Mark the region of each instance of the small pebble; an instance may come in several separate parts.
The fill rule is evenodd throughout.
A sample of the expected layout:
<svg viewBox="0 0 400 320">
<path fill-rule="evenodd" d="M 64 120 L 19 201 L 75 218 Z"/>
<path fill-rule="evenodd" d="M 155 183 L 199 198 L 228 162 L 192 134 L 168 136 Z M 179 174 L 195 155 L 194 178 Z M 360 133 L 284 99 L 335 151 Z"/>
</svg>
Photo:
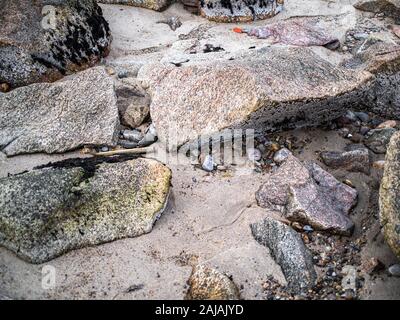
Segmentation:
<svg viewBox="0 0 400 320">
<path fill-rule="evenodd" d="M 391 266 L 388 269 L 389 273 L 393 276 L 398 277 L 400 277 L 400 264 L 395 264 Z"/>
<path fill-rule="evenodd" d="M 370 130 L 370 128 L 365 126 L 362 126 L 360 129 L 360 134 L 362 135 L 366 135 Z"/>
<path fill-rule="evenodd" d="M 379 160 L 374 162 L 373 161 L 372 167 L 376 169 L 383 170 L 385 166 L 385 160 Z"/>
<path fill-rule="evenodd" d="M 143 139 L 143 135 L 140 131 L 136 130 L 125 130 L 123 131 L 122 132 L 122 137 L 125 139 L 130 141 L 137 142 L 141 141 Z"/>
<path fill-rule="evenodd" d="M 275 153 L 274 158 L 273 157 L 274 162 L 278 163 L 279 164 L 283 163 L 288 157 L 291 153 L 287 148 L 283 148 L 281 149 Z"/>
<path fill-rule="evenodd" d="M 118 78 L 123 79 L 123 78 L 127 78 L 128 76 L 128 71 L 126 70 L 120 70 L 122 71 L 118 72 Z"/>
<path fill-rule="evenodd" d="M 247 151 L 247 155 L 249 160 L 255 162 L 253 161 L 257 161 L 261 160 L 262 155 L 261 154 L 260 150 L 259 150 L 255 148 L 248 148 Z"/>
<path fill-rule="evenodd" d="M 203 171 L 204 170 L 210 172 L 214 170 L 215 164 L 214 160 L 212 155 L 206 155 L 206 156 L 202 164 Z"/>
<path fill-rule="evenodd" d="M 101 147 L 100 151 L 101 149 L 101 152 L 105 152 L 109 151 L 109 148 L 106 146 L 102 146 L 104 147 Z"/>
<path fill-rule="evenodd" d="M 127 140 L 120 140 L 118 144 L 124 148 L 129 149 L 133 149 L 138 147 L 139 146 L 137 142 L 135 142 Z"/>
<path fill-rule="evenodd" d="M 310 233 L 314 231 L 314 229 L 309 225 L 305 225 L 304 227 L 303 225 L 303 230 L 308 233 Z"/>
<path fill-rule="evenodd" d="M 369 120 L 369 115 L 367 113 L 363 112 L 355 112 L 355 114 L 359 120 L 365 123 L 367 123 Z"/>
</svg>

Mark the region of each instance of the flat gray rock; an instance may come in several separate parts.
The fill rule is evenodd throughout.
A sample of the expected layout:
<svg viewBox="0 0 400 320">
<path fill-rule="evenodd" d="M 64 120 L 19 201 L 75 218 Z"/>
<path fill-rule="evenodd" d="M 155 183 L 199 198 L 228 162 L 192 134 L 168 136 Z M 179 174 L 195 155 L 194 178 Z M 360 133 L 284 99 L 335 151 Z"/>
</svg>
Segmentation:
<svg viewBox="0 0 400 320">
<path fill-rule="evenodd" d="M 387 152 L 385 164 L 384 175 L 381 183 L 379 205 L 380 203 L 380 218 L 383 228 L 386 241 L 398 257 L 400 258 L 400 184 L 400 131 L 392 136 Z"/>
<path fill-rule="evenodd" d="M 8 157 L 20 154 L 41 152 L 50 153 L 59 153 L 78 148 L 85 145 L 105 145 L 114 146 L 116 142 L 119 118 L 113 80 L 107 74 L 103 67 L 95 67 L 58 82 L 50 84 L 46 83 L 35 84 L 13 90 L 9 93 L 0 95 L 0 148 Z"/>
<path fill-rule="evenodd" d="M 111 40 L 111 36 L 108 24 L 104 18 L 101 9 L 94 0 L 15 0 L 11 1 L 5 0 L 0 0 L 0 20 L 2 24 L 0 31 L 0 84 L 5 83 L 12 88 L 27 85 L 38 82 L 48 82 L 56 80 L 66 75 L 92 66 L 108 53 Z"/>
<path fill-rule="evenodd" d="M 268 216 L 261 222 L 250 225 L 254 237 L 259 243 L 269 248 L 274 259 L 281 267 L 287 281 L 289 290 L 294 294 L 300 294 L 305 293 L 314 286 L 317 278 L 315 270 L 312 262 L 312 258 L 311 254 L 304 244 L 299 234 L 290 227 Z"/>
<path fill-rule="evenodd" d="M 326 231 L 337 234 L 350 235 L 354 229 L 354 224 L 348 215 L 351 208 L 356 204 L 357 196 L 357 191 L 342 183 L 337 180 L 330 174 L 314 163 L 310 163 L 305 166 L 297 159 L 290 154 L 283 164 L 274 172 L 267 175 L 264 183 L 256 193 L 256 197 L 258 204 L 262 207 L 281 211 L 285 217 L 289 220 L 311 225 L 314 229 Z"/>
<path fill-rule="evenodd" d="M 74 249 L 95 245 L 126 237 L 135 237 L 151 231 L 154 224 L 166 206 L 169 191 L 171 174 L 169 169 L 155 160 L 138 159 L 120 163 L 101 164 L 95 167 L 53 168 L 45 168 L 6 178 L 0 179 L 0 244 L 16 253 L 21 258 L 33 263 L 43 263 Z"/>
</svg>

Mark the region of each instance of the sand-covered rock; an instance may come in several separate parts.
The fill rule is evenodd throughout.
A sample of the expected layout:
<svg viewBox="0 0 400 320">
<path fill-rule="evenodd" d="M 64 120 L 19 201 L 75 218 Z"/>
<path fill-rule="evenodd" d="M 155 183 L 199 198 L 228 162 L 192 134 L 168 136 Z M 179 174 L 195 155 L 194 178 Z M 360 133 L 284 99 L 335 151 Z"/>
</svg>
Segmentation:
<svg viewBox="0 0 400 320">
<path fill-rule="evenodd" d="M 20 154 L 41 152 L 50 153 L 60 153 L 86 145 L 116 145 L 117 127 L 119 123 L 118 109 L 113 80 L 107 74 L 103 67 L 95 67 L 55 83 L 40 83 L 18 88 L 6 94 L 0 95 L 0 147 L 7 156 L 12 156 Z"/>
<path fill-rule="evenodd" d="M 32 83 L 56 80 L 67 74 L 92 66 L 108 53 L 111 40 L 111 36 L 108 24 L 103 17 L 101 9 L 94 0 L 41 0 L 37 1 L 29 0 L 16 0 L 12 1 L 0 0 L 0 19 L 2 26 L 0 30 L 0 83 L 6 83 L 12 88 L 32 84 Z"/>
<path fill-rule="evenodd" d="M 314 163 L 309 163 L 305 166 L 291 154 L 280 167 L 274 172 L 267 175 L 265 182 L 256 193 L 256 198 L 258 203 L 261 207 L 280 210 L 284 215 L 289 220 L 311 225 L 314 229 L 327 231 L 338 234 L 351 235 L 354 225 L 348 214 L 351 208 L 355 205 L 357 197 L 357 192 L 353 189 L 337 180 L 330 174 Z"/>
<path fill-rule="evenodd" d="M 82 167 L 61 167 L 40 169 L 6 178 L 0 179 L 0 244 L 13 251 L 20 257 L 30 262 L 41 263 L 52 259 L 74 249 L 103 243 L 126 237 L 134 237 L 150 232 L 155 222 L 166 206 L 169 191 L 171 174 L 169 169 L 157 161 L 145 159 L 138 159 L 119 163 L 107 163 Z"/>
<path fill-rule="evenodd" d="M 189 280 L 188 283 L 190 287 L 188 292 L 186 298 L 190 300 L 237 300 L 240 298 L 239 291 L 235 283 L 224 274 L 212 268 L 203 265 L 199 265 L 194 268 Z"/>
<path fill-rule="evenodd" d="M 199 0 L 200 14 L 210 20 L 218 22 L 240 22 L 251 21 L 259 19 L 265 19 L 274 16 L 283 10 L 284 0 L 270 0 L 257 2 L 257 1 L 252 2 L 240 0 Z"/>
<path fill-rule="evenodd" d="M 173 1 L 171 0 L 95 0 L 99 3 L 107 4 L 111 4 L 128 5 L 131 6 L 140 7 L 153 10 L 160 11 L 161 11 L 167 8 Z"/>
<path fill-rule="evenodd" d="M 380 218 L 383 228 L 386 241 L 398 257 L 400 258 L 400 131 L 392 136 L 387 152 L 386 157 L 384 173 L 380 189 Z"/>
<path fill-rule="evenodd" d="M 311 254 L 304 244 L 299 234 L 287 225 L 267 216 L 263 221 L 251 225 L 252 234 L 259 243 L 269 248 L 276 262 L 280 265 L 288 283 L 288 289 L 294 294 L 298 294 L 305 293 L 314 286 L 317 276 L 312 262 L 312 258 Z"/>
</svg>

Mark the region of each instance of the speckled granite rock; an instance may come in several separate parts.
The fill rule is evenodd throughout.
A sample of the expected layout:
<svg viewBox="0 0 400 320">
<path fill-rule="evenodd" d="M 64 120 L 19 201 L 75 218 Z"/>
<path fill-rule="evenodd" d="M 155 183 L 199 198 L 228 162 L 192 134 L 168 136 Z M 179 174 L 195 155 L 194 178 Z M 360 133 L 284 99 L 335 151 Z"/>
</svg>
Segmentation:
<svg viewBox="0 0 400 320">
<path fill-rule="evenodd" d="M 336 169 L 340 168 L 345 170 L 357 172 L 362 172 L 366 174 L 370 174 L 370 161 L 369 152 L 367 148 L 362 148 L 358 149 L 341 152 L 335 151 L 324 151 L 320 153 L 320 156 L 325 165 Z"/>
<path fill-rule="evenodd" d="M 254 2 L 239 0 L 200 0 L 200 14 L 210 20 L 220 22 L 243 22 L 269 18 L 281 12 L 283 8 L 284 0 L 252 1 Z"/>
<path fill-rule="evenodd" d="M 140 87 L 135 78 L 129 78 L 127 79 L 123 79 L 117 83 L 116 87 L 117 101 L 121 122 L 124 125 L 134 128 L 140 126 L 149 115 L 150 111 L 150 98 L 144 89 Z"/>
<path fill-rule="evenodd" d="M 270 47 L 255 51 L 250 54 L 236 57 L 232 60 L 213 61 L 179 67 L 168 65 L 156 64 L 143 67 L 139 73 L 139 78 L 149 90 L 152 100 L 150 111 L 161 141 L 179 146 L 202 135 L 210 135 L 226 128 L 253 128 L 263 130 L 284 128 L 316 124 L 336 118 L 348 109 L 348 105 L 359 101 L 360 95 L 359 89 L 371 80 L 371 74 L 360 71 L 356 73 L 333 65 L 319 57 L 307 48 Z M 177 137 L 169 137 L 170 130 L 177 129 Z"/>
<path fill-rule="evenodd" d="M 138 159 L 125 162 L 102 164 L 95 167 L 55 168 L 47 168 L 0 179 L 0 244 L 13 251 L 21 258 L 34 263 L 42 263 L 75 249 L 107 242 L 126 237 L 133 237 L 150 232 L 154 224 L 166 205 L 169 190 L 171 174 L 169 169 L 157 161 L 145 159 Z"/>
<path fill-rule="evenodd" d="M 193 270 L 188 283 L 190 287 L 188 292 L 186 298 L 190 300 L 237 300 L 240 298 L 238 289 L 234 282 L 225 275 L 218 271 L 209 267 L 201 265 L 197 265 Z"/>
<path fill-rule="evenodd" d="M 160 11 L 161 11 L 167 8 L 173 1 L 171 0 L 97 0 L 98 3 L 109 4 L 113 4 L 128 5 L 137 7 L 141 7 L 153 10 Z"/>
<path fill-rule="evenodd" d="M 311 225 L 314 229 L 328 231 L 335 234 L 350 235 L 355 227 L 348 214 L 351 208 L 355 205 L 357 197 L 357 192 L 353 189 L 335 179 L 332 175 L 325 171 L 315 163 L 309 163 L 305 166 L 297 159 L 290 154 L 278 170 L 267 175 L 266 181 L 256 193 L 256 197 L 258 204 L 262 207 L 281 211 L 287 219 Z"/>
<path fill-rule="evenodd" d="M 63 76 L 91 66 L 108 53 L 111 37 L 108 24 L 102 15 L 102 10 L 94 0 L 40 0 L 36 1 L 30 0 L 0 0 L 0 20 L 2 24 L 0 31 L 0 83 L 7 83 L 12 88 L 40 82 L 57 80 Z"/>
<path fill-rule="evenodd" d="M 383 154 L 386 153 L 387 147 L 389 143 L 392 136 L 397 130 L 393 128 L 385 128 L 381 129 L 376 129 L 370 130 L 367 134 L 364 144 L 374 152 L 379 154 Z"/>
<path fill-rule="evenodd" d="M 379 201 L 380 205 L 380 218 L 383 228 L 386 241 L 398 257 L 400 258 L 400 132 L 398 132 L 392 136 L 387 152 L 383 179 L 382 180 L 380 190 L 380 197 Z"/>
<path fill-rule="evenodd" d="M 298 294 L 305 293 L 314 286 L 317 278 L 315 270 L 312 262 L 312 258 L 311 254 L 304 244 L 299 234 L 290 227 L 281 222 L 277 221 L 267 216 L 262 222 L 256 223 L 251 225 L 252 234 L 259 243 L 269 248 L 274 259 L 281 267 L 283 273 L 288 283 L 288 289 L 294 294 Z"/>
<path fill-rule="evenodd" d="M 46 83 L 33 84 L 25 87 L 18 88 L 6 94 L 0 95 L 0 148 L 8 157 L 20 154 L 41 152 L 52 153 L 59 153 L 75 149 L 84 145 L 115 145 L 117 137 L 117 127 L 119 123 L 119 119 L 113 80 L 107 74 L 103 67 L 96 67 L 77 74 L 62 81 L 50 84 Z"/>
</svg>

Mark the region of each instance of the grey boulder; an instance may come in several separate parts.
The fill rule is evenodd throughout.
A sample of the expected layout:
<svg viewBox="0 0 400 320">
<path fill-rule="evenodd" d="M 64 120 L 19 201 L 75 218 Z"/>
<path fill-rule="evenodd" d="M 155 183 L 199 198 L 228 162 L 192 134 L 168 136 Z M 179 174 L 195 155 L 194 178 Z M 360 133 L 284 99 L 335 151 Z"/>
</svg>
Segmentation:
<svg viewBox="0 0 400 320">
<path fill-rule="evenodd" d="M 135 237 L 151 231 L 154 224 L 166 206 L 170 184 L 171 172 L 167 167 L 154 160 L 138 159 L 120 163 L 106 163 L 95 166 L 46 168 L 0 179 L 0 244 L 16 253 L 21 258 L 33 263 L 43 263 L 74 249 L 96 245 L 126 237 Z"/>
<path fill-rule="evenodd" d="M 288 284 L 288 289 L 294 294 L 306 294 L 308 290 L 314 286 L 317 278 L 315 270 L 312 262 L 312 258 L 311 254 L 304 244 L 299 234 L 290 227 L 270 217 L 266 217 L 263 221 L 251 225 L 251 230 L 254 237 L 259 243 L 269 248 L 274 259 L 280 266 Z"/>
<path fill-rule="evenodd" d="M 103 67 L 97 67 L 82 72 L 58 82 L 50 84 L 46 83 L 33 84 L 29 86 L 18 88 L 6 94 L 0 95 L 0 148 L 8 157 L 20 154 L 41 152 L 50 153 L 59 153 L 78 148 L 85 145 L 102 145 L 115 146 L 117 137 L 117 128 L 119 124 L 119 119 L 113 80 L 107 74 Z"/>
<path fill-rule="evenodd" d="M 386 153 L 387 149 L 387 145 L 388 145 L 392 136 L 396 131 L 396 129 L 392 128 L 385 128 L 381 129 L 378 129 L 370 130 L 367 134 L 364 144 L 374 152 L 379 154 L 383 154 Z"/>
<path fill-rule="evenodd" d="M 358 149 L 341 152 L 333 151 L 327 151 L 321 152 L 320 156 L 324 164 L 332 168 L 339 169 L 339 168 L 350 171 L 361 172 L 369 174 L 370 170 L 370 161 L 369 152 L 367 148 L 362 148 Z"/>
</svg>

